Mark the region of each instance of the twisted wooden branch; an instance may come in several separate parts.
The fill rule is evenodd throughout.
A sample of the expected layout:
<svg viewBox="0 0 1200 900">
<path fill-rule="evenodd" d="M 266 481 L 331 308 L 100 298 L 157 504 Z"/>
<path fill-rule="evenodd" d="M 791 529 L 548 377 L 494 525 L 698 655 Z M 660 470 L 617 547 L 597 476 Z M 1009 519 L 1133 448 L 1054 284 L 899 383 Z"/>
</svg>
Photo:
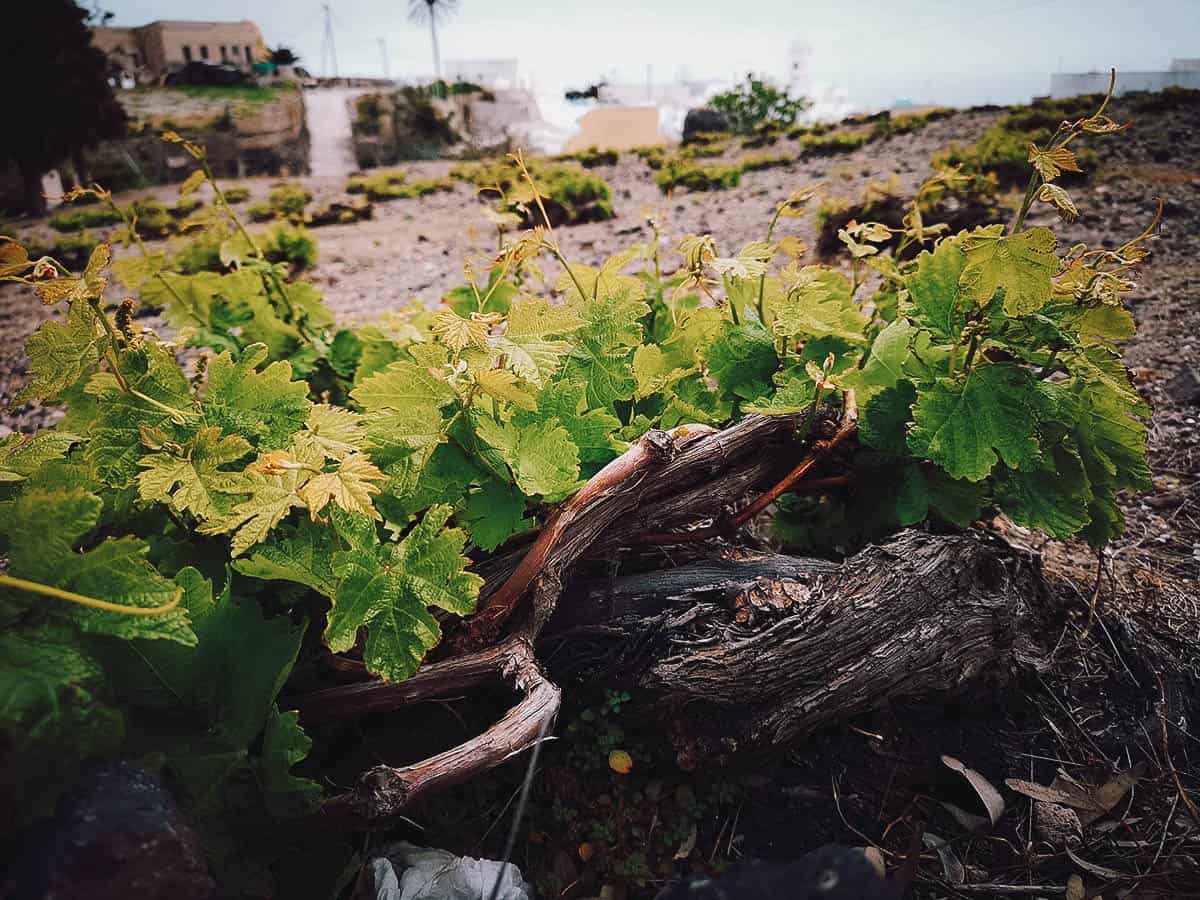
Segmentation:
<svg viewBox="0 0 1200 900">
<path fill-rule="evenodd" d="M 386 824 L 427 794 L 459 784 L 493 768 L 535 744 L 549 730 L 560 706 L 561 690 L 545 677 L 528 642 L 514 638 L 477 654 L 432 665 L 403 683 L 374 682 L 321 691 L 301 698 L 298 704 L 304 725 L 347 716 L 348 709 L 352 715 L 396 709 L 413 702 L 450 696 L 493 679 L 507 681 L 525 696 L 485 732 L 445 752 L 406 767 L 376 766 L 363 774 L 353 791 L 332 797 L 321 806 L 324 816 L 370 824 Z"/>
</svg>

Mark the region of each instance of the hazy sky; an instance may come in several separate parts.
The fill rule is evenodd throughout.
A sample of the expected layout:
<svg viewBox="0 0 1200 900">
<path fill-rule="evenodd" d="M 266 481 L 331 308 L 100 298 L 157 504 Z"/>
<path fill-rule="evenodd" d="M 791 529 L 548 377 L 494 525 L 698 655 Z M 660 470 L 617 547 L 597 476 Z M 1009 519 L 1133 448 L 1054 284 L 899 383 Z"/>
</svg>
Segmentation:
<svg viewBox="0 0 1200 900">
<path fill-rule="evenodd" d="M 522 75 L 543 92 L 603 79 L 643 83 L 650 64 L 656 82 L 679 77 L 730 78 L 751 69 L 784 77 L 795 46 L 809 47 L 808 73 L 814 84 L 836 85 L 861 105 L 883 105 L 902 98 L 920 102 L 961 103 L 1020 100 L 1047 90 L 1051 71 L 1084 71 L 1115 66 L 1128 71 L 1165 68 L 1171 57 L 1200 57 L 1200 0 L 974 0 L 760 0 L 744 3 L 703 0 L 611 0 L 602 4 L 573 0 L 460 0 L 457 12 L 439 32 L 443 59 L 517 57 Z M 133 0 L 101 0 L 101 7 L 115 12 L 114 24 L 136 25 L 155 19 L 199 18 L 256 20 L 270 45 L 286 44 L 300 54 L 309 71 L 324 75 L 321 55 L 324 26 L 321 0 Z M 385 38 L 392 77 L 423 75 L 432 71 L 428 29 L 407 22 L 407 0 L 330 0 L 340 74 L 382 75 L 380 38 Z"/>
</svg>

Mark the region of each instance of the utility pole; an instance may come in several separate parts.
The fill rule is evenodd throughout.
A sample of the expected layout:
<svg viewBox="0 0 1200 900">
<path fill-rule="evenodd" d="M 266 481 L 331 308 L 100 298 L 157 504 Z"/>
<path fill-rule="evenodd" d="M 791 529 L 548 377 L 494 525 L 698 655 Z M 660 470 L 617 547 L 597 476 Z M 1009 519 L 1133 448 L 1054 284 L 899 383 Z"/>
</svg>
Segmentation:
<svg viewBox="0 0 1200 900">
<path fill-rule="evenodd" d="M 332 23 L 332 15 L 330 3 L 323 4 L 325 19 L 324 37 L 322 45 L 322 66 L 325 76 L 329 77 L 329 62 L 332 62 L 332 73 L 334 78 L 339 77 L 338 68 Z"/>
<path fill-rule="evenodd" d="M 381 55 L 383 76 L 385 80 L 390 80 L 389 66 L 386 42 L 385 38 L 381 36 L 378 39 Z"/>
</svg>

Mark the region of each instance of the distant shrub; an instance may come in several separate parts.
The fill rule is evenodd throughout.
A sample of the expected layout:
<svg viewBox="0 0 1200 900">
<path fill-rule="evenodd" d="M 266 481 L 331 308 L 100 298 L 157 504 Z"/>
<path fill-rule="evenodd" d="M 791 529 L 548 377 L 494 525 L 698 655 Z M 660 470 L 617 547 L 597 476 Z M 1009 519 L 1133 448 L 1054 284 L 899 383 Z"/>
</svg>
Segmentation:
<svg viewBox="0 0 1200 900">
<path fill-rule="evenodd" d="M 255 238 L 268 261 L 290 263 L 295 271 L 312 267 L 317 261 L 317 244 L 302 226 L 281 224 L 273 227 L 263 236 Z"/>
<path fill-rule="evenodd" d="M 453 191 L 454 182 L 449 178 L 408 181 L 407 172 L 399 169 L 379 171 L 369 176 L 352 177 L 347 183 L 346 190 L 348 194 L 365 194 L 369 200 L 376 201 L 417 198 L 440 191 Z"/>
<path fill-rule="evenodd" d="M 851 152 L 860 148 L 870 141 L 870 133 L 865 130 L 845 130 L 840 129 L 821 134 L 805 134 L 798 139 L 803 154 L 811 156 L 829 156 Z"/>
<path fill-rule="evenodd" d="M 177 219 L 183 219 L 190 215 L 205 204 L 201 198 L 191 195 L 184 197 L 180 197 L 173 206 L 169 207 L 168 211 L 171 216 Z"/>
<path fill-rule="evenodd" d="M 656 171 L 662 168 L 668 157 L 667 148 L 661 145 L 654 145 L 635 148 L 632 152 L 646 163 L 652 170 Z"/>
<path fill-rule="evenodd" d="M 719 133 L 707 133 L 695 136 L 692 141 L 681 146 L 678 151 L 678 156 L 685 159 L 706 158 L 714 158 L 722 156 L 729 147 L 731 142 L 728 135 Z"/>
<path fill-rule="evenodd" d="M 550 224 L 554 226 L 606 220 L 614 215 L 610 188 L 604 180 L 575 164 L 530 160 L 527 165 L 541 195 Z M 532 189 L 522 179 L 519 169 L 510 159 L 496 159 L 460 164 L 451 169 L 450 176 L 466 181 L 485 193 L 493 189 L 504 195 L 504 207 L 520 216 L 525 228 L 542 222 L 541 212 L 533 201 Z"/>
<path fill-rule="evenodd" d="M 253 222 L 261 222 L 270 221 L 276 218 L 276 212 L 273 206 L 267 201 L 259 201 L 246 208 L 245 213 Z"/>
<path fill-rule="evenodd" d="M 569 154 L 562 154 L 551 158 L 555 161 L 564 162 L 577 162 L 585 168 L 593 168 L 603 165 L 615 165 L 620 157 L 618 151 L 609 149 L 602 150 L 595 146 L 593 146 L 584 150 Z"/>
<path fill-rule="evenodd" d="M 718 94 L 710 100 L 710 106 L 725 115 L 733 131 L 740 134 L 752 134 L 757 126 L 764 123 L 775 123 L 784 127 L 792 125 L 799 114 L 810 106 L 810 101 L 803 97 L 790 97 L 786 88 L 778 88 L 767 81 L 748 74 L 745 81 L 733 89 Z"/>
<path fill-rule="evenodd" d="M 967 145 L 954 144 L 934 156 L 932 162 L 935 168 L 958 166 L 964 173 L 972 175 L 994 175 L 1001 187 L 1013 187 L 1024 183 L 1029 179 L 1028 147 L 1030 143 L 1045 144 L 1062 121 L 1071 121 L 1091 114 L 1102 99 L 1093 95 L 1061 100 L 1043 100 L 1026 106 L 1014 107 L 990 127 L 979 140 Z M 1077 153 L 1078 162 L 1084 170 L 1094 167 L 1096 157 L 1094 151 L 1082 147 Z M 1060 178 L 1060 183 L 1068 184 L 1083 176 L 1064 173 Z"/>
<path fill-rule="evenodd" d="M 278 215 L 285 218 L 298 217 L 303 214 L 304 208 L 312 199 L 312 193 L 301 185 L 292 183 L 283 183 L 274 186 L 270 191 L 268 201 L 270 205 Z"/>
<path fill-rule="evenodd" d="M 347 203 L 339 201 L 333 201 L 311 211 L 305 218 L 305 224 L 309 227 L 319 227 L 332 224 L 344 224 L 373 218 L 373 204 L 369 202 L 361 202 Z"/>
<path fill-rule="evenodd" d="M 98 245 L 99 239 L 92 235 L 90 231 L 85 230 L 80 232 L 57 235 L 50 244 L 43 244 L 36 241 L 31 242 L 28 251 L 30 257 L 35 259 L 44 256 L 50 256 L 69 268 L 77 270 L 85 267 L 93 249 Z"/>
<path fill-rule="evenodd" d="M 228 203 L 235 204 L 246 201 L 250 196 L 250 189 L 240 186 L 236 186 L 224 189 L 224 194 Z"/>
<path fill-rule="evenodd" d="M 137 200 L 130 205 L 129 211 L 135 220 L 135 228 L 138 234 L 145 238 L 162 238 L 172 233 L 175 229 L 174 220 L 168 208 L 163 203 L 153 200 Z"/>
<path fill-rule="evenodd" d="M 735 188 L 740 184 L 742 173 L 742 166 L 710 165 L 698 164 L 676 159 L 669 159 L 658 172 L 655 179 L 661 191 L 665 193 L 676 188 L 684 188 L 691 191 L 708 191 Z"/>
<path fill-rule="evenodd" d="M 752 154 L 745 157 L 741 162 L 742 170 L 748 172 L 769 169 L 788 165 L 795 161 L 795 157 L 789 154 Z"/>
<path fill-rule="evenodd" d="M 120 214 L 106 205 L 96 204 L 86 206 L 65 208 L 50 216 L 48 223 L 54 229 L 61 232 L 69 232 L 80 231 L 87 228 L 101 227 L 121 223 Z"/>
</svg>

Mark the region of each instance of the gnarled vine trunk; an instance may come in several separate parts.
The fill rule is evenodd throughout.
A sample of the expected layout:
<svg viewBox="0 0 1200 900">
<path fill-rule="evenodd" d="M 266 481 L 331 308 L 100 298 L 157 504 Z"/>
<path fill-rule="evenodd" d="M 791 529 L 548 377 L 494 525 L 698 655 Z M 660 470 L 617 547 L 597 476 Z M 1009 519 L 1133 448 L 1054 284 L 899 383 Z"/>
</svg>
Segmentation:
<svg viewBox="0 0 1200 900">
<path fill-rule="evenodd" d="M 523 697 L 494 726 L 452 750 L 403 768 L 382 765 L 365 772 L 354 789 L 325 803 L 326 814 L 376 825 L 392 819 L 423 795 L 480 774 L 534 744 L 554 724 L 560 692 L 551 679 L 594 678 L 639 688 L 646 708 L 668 719 L 683 766 L 717 755 L 759 752 L 896 701 L 957 691 L 986 672 L 1004 678 L 1030 641 L 1041 577 L 1036 563 L 999 540 L 979 533 L 936 535 L 912 530 L 839 563 L 735 550 L 720 541 L 771 498 L 822 466 L 855 427 L 852 394 L 840 423 L 814 422 L 807 448 L 797 442 L 794 419 L 750 416 L 722 432 L 703 427 L 649 433 L 597 475 L 552 517 L 531 545 L 485 562 L 480 611 L 450 638 L 451 653 L 400 684 L 365 681 L 292 698 L 305 723 L 396 709 L 418 701 L 452 696 L 490 680 L 508 681 Z M 574 565 L 583 558 L 611 559 L 631 549 L 675 544 L 658 569 L 601 581 L 572 580 Z M 549 676 L 538 659 L 554 660 Z"/>
</svg>

